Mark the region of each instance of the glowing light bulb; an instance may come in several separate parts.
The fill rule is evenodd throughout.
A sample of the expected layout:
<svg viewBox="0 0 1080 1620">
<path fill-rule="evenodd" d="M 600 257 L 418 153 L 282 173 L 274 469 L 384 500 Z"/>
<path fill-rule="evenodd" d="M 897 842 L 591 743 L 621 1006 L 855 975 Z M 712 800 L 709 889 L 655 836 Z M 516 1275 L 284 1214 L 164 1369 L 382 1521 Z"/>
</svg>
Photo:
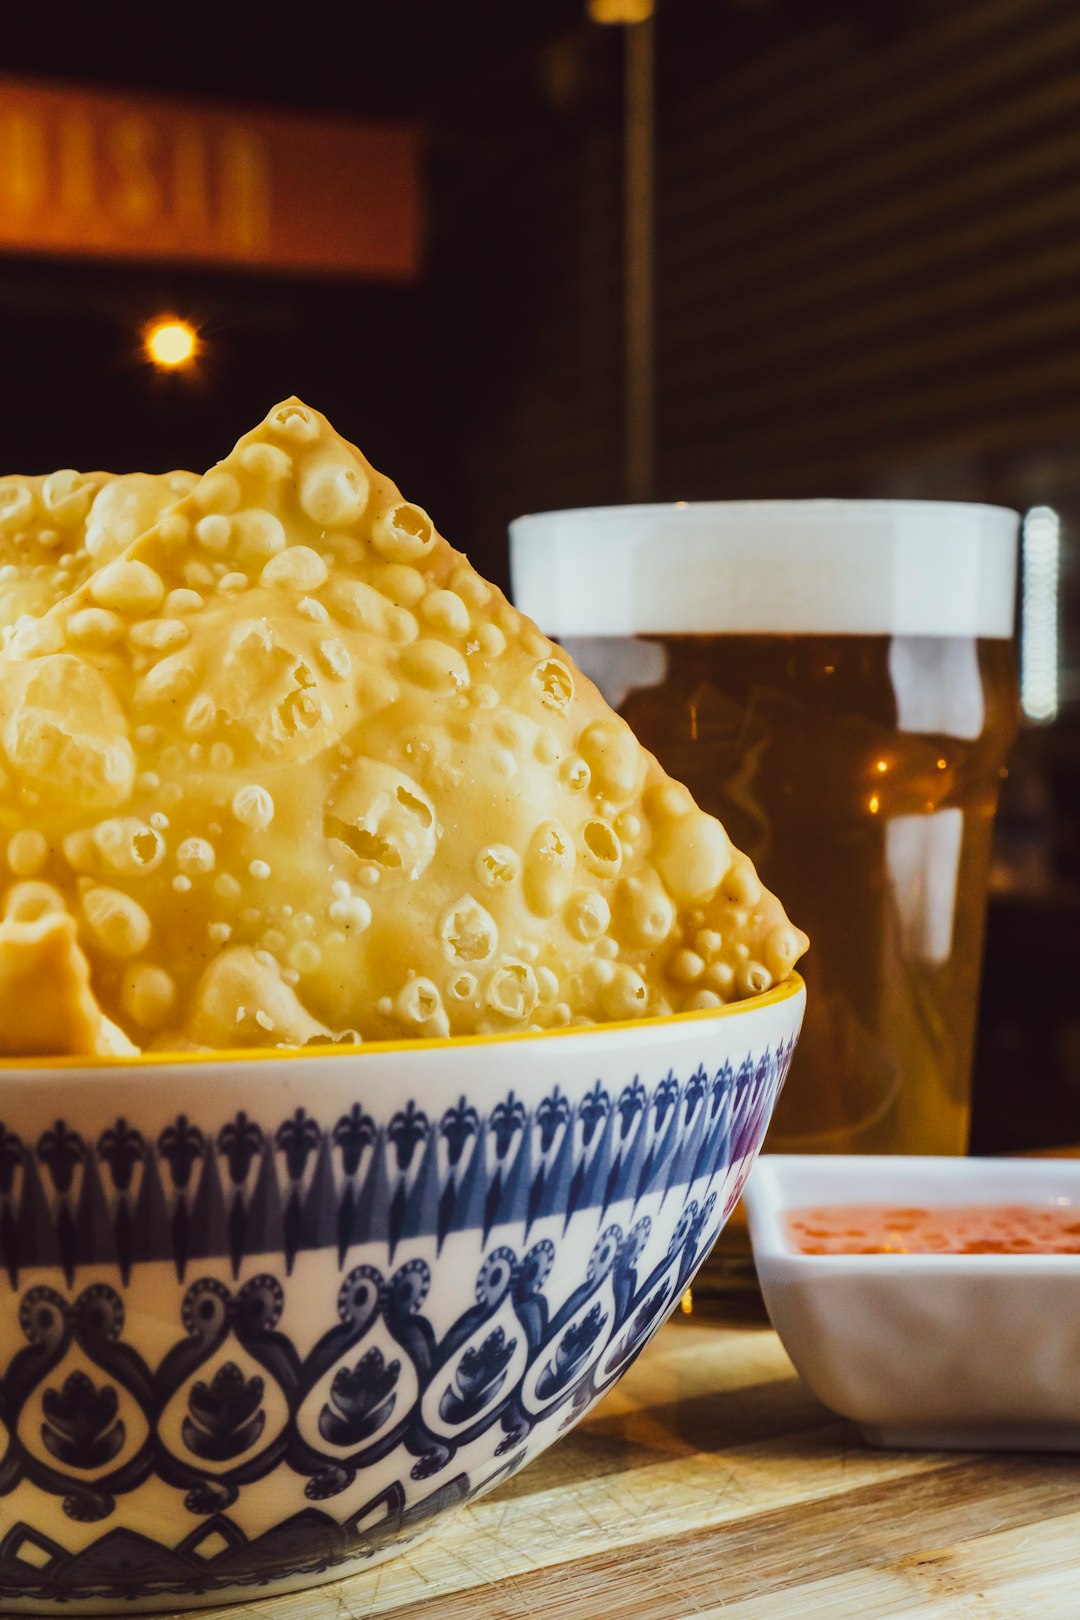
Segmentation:
<svg viewBox="0 0 1080 1620">
<path fill-rule="evenodd" d="M 197 331 L 189 322 L 172 316 L 155 319 L 147 325 L 143 333 L 144 350 L 151 363 L 160 369 L 173 370 L 188 366 L 193 362 L 198 351 L 199 343 Z"/>
</svg>

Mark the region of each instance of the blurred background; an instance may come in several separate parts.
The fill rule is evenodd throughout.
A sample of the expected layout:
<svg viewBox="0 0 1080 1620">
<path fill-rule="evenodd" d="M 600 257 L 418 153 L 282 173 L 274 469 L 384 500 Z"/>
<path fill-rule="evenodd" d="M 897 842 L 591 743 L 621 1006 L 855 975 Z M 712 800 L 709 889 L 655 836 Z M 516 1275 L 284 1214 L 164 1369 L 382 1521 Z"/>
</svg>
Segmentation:
<svg viewBox="0 0 1080 1620">
<path fill-rule="evenodd" d="M 233 41 L 214 15 L 185 12 L 185 49 L 168 23 L 111 31 L 98 12 L 6 19 L 0 45 L 0 460 L 6 469 L 206 467 L 281 396 L 299 392 L 393 475 L 486 574 L 507 582 L 506 521 L 524 510 L 657 497 L 880 496 L 1000 501 L 1026 513 L 1020 651 L 1024 722 L 1005 787 L 998 830 L 976 1077 L 974 1147 L 986 1152 L 1080 1139 L 1080 1006 L 1074 965 L 1080 914 L 1080 12 L 1070 0 L 529 0 L 353 6 L 349 32 L 246 26 Z"/>
</svg>

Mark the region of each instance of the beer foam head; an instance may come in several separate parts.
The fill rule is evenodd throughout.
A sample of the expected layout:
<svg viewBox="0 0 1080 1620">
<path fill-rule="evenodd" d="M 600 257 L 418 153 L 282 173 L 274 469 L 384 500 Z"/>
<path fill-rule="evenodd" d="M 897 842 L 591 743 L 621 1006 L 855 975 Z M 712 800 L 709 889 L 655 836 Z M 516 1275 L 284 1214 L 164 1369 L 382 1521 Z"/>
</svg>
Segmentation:
<svg viewBox="0 0 1080 1620">
<path fill-rule="evenodd" d="M 1004 508 L 970 504 L 909 501 L 767 501 L 684 503 L 571 510 L 530 515 L 510 524 L 513 591 L 516 603 L 550 634 L 558 637 L 654 634 L 864 634 L 897 636 L 1009 638 L 1013 627 L 1018 515 Z"/>
<path fill-rule="evenodd" d="M 70 1044 L 227 1047 L 531 1029 L 711 1006 L 761 992 L 788 973 L 807 943 L 718 824 L 669 778 L 566 656 L 438 535 L 431 521 L 309 407 L 289 399 L 127 545 L 101 544 L 81 584 L 36 616 L 24 615 L 0 652 L 0 844 L 10 873 L 0 908 L 0 1013 L 0 1049 L 23 1040 L 2 999 L 26 949 L 64 955 L 56 994 L 78 1002 L 78 1015 L 54 1020 Z M 24 926 L 49 917 L 45 945 Z"/>
</svg>

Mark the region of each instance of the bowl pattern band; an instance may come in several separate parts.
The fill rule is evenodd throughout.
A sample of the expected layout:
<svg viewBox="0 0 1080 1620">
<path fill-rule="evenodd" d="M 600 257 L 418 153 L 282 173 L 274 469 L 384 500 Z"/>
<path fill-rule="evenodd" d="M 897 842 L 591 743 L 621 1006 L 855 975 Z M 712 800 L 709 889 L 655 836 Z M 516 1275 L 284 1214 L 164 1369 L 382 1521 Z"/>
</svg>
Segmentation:
<svg viewBox="0 0 1080 1620">
<path fill-rule="evenodd" d="M 792 1058 L 795 1034 L 742 1060 L 644 1082 L 550 1090 L 531 1105 L 509 1088 L 492 1105 L 464 1093 L 439 1114 L 408 1100 L 379 1122 L 360 1100 L 321 1118 L 301 1107 L 257 1119 L 252 1108 L 214 1119 L 179 1114 L 151 1135 L 123 1118 L 58 1120 L 32 1135 L 0 1125 L 0 1322 L 5 1363 L 0 1384 L 0 1601 L 7 1607 L 204 1594 L 322 1572 L 411 1540 L 433 1515 L 498 1483 L 570 1425 L 613 1383 L 671 1311 L 736 1201 Z M 55 1504 L 43 1530 L 41 1496 Z"/>
</svg>

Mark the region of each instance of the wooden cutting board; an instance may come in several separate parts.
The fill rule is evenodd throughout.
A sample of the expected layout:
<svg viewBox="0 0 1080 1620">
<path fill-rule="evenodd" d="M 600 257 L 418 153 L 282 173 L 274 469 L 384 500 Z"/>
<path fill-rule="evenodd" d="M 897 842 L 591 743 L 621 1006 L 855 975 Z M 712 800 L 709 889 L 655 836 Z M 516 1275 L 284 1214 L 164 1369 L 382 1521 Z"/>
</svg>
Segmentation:
<svg viewBox="0 0 1080 1620">
<path fill-rule="evenodd" d="M 389 1615 L 424 1620 L 711 1620 L 1021 1620 L 1080 1618 L 1080 1457 L 886 1452 L 866 1448 L 853 1427 L 833 1417 L 802 1385 L 774 1333 L 765 1325 L 722 1325 L 692 1316 L 672 1321 L 591 1416 L 514 1480 L 457 1514 L 395 1560 L 342 1582 L 302 1593 L 205 1612 L 225 1620 L 367 1620 Z"/>
</svg>

